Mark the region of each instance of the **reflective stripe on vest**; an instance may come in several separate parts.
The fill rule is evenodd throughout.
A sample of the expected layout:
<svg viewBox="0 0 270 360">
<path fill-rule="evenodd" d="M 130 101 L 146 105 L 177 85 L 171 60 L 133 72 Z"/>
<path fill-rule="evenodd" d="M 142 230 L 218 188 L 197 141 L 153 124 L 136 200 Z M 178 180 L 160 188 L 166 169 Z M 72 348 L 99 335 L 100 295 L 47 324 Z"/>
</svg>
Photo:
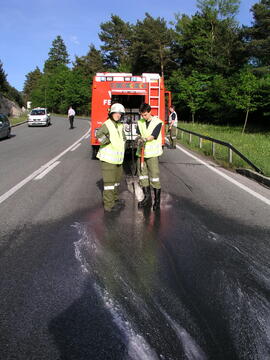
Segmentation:
<svg viewBox="0 0 270 360">
<path fill-rule="evenodd" d="M 158 138 L 151 141 L 147 141 L 145 145 L 144 153 L 144 157 L 147 158 L 156 157 L 162 155 L 163 152 L 162 147 L 162 132 L 160 131 Z M 142 137 L 145 138 L 151 136 L 153 131 L 158 124 L 162 123 L 162 121 L 157 117 L 152 117 L 152 118 L 148 127 L 147 129 L 146 124 L 146 120 L 142 119 L 141 118 L 138 122 L 138 126 Z M 141 156 L 139 151 L 137 151 L 137 156 Z"/>
<path fill-rule="evenodd" d="M 119 124 L 117 130 L 113 122 L 109 118 L 105 123 L 109 131 L 110 137 L 110 144 L 105 145 L 101 145 L 98 153 L 96 157 L 103 161 L 113 164 L 122 164 L 123 162 L 124 157 L 125 145 L 123 138 L 123 125 Z"/>
</svg>

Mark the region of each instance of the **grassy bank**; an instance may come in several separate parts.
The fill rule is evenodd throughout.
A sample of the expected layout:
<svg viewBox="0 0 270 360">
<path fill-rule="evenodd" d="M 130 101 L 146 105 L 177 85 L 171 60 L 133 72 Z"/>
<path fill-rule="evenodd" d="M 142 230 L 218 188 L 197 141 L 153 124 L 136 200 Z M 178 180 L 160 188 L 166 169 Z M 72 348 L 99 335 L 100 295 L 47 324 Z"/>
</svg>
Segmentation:
<svg viewBox="0 0 270 360">
<path fill-rule="evenodd" d="M 241 135 L 241 127 L 217 126 L 208 124 L 186 123 L 180 122 L 179 127 L 221 140 L 231 143 L 232 145 L 242 153 L 264 172 L 265 176 L 270 176 L 270 132 L 251 132 Z M 216 152 L 214 160 L 224 166 L 233 168 L 242 167 L 248 168 L 249 166 L 240 158 L 237 155 L 233 154 L 233 164 L 228 164 L 228 149 L 220 145 L 216 144 Z M 186 146 L 204 154 L 212 158 L 212 143 L 208 141 L 204 140 L 202 149 L 199 148 L 199 139 L 193 136 L 191 145 L 189 142 L 189 135 L 185 133 L 183 139 L 180 138 L 180 130 L 178 133 L 178 142 L 183 144 Z"/>
<path fill-rule="evenodd" d="M 18 117 L 10 117 L 9 119 L 12 126 L 19 123 L 23 122 L 27 120 L 27 114 L 23 114 L 25 115 L 22 115 Z"/>
</svg>

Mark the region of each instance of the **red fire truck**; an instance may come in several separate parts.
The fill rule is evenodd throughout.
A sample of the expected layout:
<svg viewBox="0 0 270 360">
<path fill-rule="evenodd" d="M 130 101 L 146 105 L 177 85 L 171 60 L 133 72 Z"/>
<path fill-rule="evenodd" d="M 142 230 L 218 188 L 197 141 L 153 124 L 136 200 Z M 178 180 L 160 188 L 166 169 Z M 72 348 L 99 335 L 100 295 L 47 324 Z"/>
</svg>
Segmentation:
<svg viewBox="0 0 270 360">
<path fill-rule="evenodd" d="M 149 103 L 152 109 L 152 114 L 158 116 L 165 124 L 169 114 L 168 109 L 171 104 L 171 93 L 165 89 L 164 80 L 159 74 L 153 73 L 144 73 L 140 76 L 135 76 L 130 73 L 97 73 L 93 80 L 92 93 L 91 128 L 91 134 L 90 141 L 93 148 L 93 158 L 96 155 L 99 144 L 96 137 L 96 132 L 108 118 L 108 112 L 112 103 L 121 103 L 125 108 L 126 112 L 123 118 L 123 122 L 127 141 L 127 147 L 131 147 L 132 143 L 136 137 L 136 133 L 137 121 L 140 119 L 139 108 L 142 103 Z M 165 136 L 165 126 L 164 125 L 162 131 L 163 145 Z"/>
</svg>

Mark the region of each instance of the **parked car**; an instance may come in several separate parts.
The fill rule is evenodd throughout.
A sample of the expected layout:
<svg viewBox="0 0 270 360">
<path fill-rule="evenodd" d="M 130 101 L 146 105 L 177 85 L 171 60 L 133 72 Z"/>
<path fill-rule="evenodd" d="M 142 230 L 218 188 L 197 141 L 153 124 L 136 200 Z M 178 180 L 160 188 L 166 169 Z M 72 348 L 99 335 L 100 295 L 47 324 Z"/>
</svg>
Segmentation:
<svg viewBox="0 0 270 360">
<path fill-rule="evenodd" d="M 49 126 L 51 123 L 50 114 L 48 113 L 46 108 L 33 108 L 28 116 L 28 126 L 36 126 L 34 125 Z"/>
<path fill-rule="evenodd" d="M 9 120 L 7 116 L 2 114 L 0 114 L 0 138 L 8 138 L 10 137 L 11 129 L 11 125 Z"/>
</svg>

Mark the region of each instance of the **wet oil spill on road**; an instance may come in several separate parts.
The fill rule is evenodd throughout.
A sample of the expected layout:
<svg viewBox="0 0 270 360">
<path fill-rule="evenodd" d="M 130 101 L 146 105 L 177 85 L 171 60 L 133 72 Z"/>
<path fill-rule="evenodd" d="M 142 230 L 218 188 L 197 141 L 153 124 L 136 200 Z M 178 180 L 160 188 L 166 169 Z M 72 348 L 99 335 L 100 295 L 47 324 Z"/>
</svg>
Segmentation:
<svg viewBox="0 0 270 360">
<path fill-rule="evenodd" d="M 269 278 L 269 268 L 262 254 L 269 251 L 269 245 L 263 251 L 251 252 L 254 235 L 251 228 L 236 232 L 228 230 L 227 221 L 196 207 L 185 199 L 173 197 L 163 192 L 161 210 L 156 214 L 150 210 L 138 211 L 136 202 L 128 191 L 122 194 L 126 201 L 126 206 L 120 215 L 105 216 L 100 208 L 88 213 L 83 221 L 72 225 L 77 229 L 78 239 L 75 243 L 75 253 L 83 271 L 87 273 L 104 303 L 104 307 L 109 309 L 123 336 L 127 338 L 127 359 L 268 359 L 270 352 L 270 313 L 268 292 Z M 261 233 L 258 248 L 265 245 L 265 233 Z M 199 209 L 204 215 L 197 217 Z"/>
</svg>

